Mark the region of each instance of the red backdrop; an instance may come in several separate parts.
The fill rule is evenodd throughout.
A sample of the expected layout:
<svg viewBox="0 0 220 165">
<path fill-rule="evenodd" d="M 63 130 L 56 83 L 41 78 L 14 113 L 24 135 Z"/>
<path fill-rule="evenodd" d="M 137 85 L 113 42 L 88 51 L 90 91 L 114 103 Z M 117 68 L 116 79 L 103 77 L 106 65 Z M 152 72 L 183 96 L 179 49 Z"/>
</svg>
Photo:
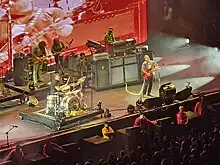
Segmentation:
<svg viewBox="0 0 220 165">
<path fill-rule="evenodd" d="M 83 5 L 77 8 L 74 12 L 75 13 L 72 19 L 76 21 L 73 27 L 73 32 L 67 37 L 61 37 L 61 39 L 65 41 L 69 41 L 73 39 L 70 50 L 75 50 L 76 53 L 83 51 L 87 51 L 88 50 L 85 45 L 88 39 L 98 41 L 103 42 L 105 32 L 107 31 L 109 27 L 113 27 L 115 32 L 115 36 L 122 39 L 131 38 L 135 38 L 137 41 L 137 43 L 143 42 L 147 40 L 147 4 L 146 0 L 128 0 L 124 1 L 120 0 L 89 0 L 84 3 L 92 2 L 92 6 L 85 10 Z M 3 76 L 10 67 L 7 65 L 7 61 L 3 62 L 0 62 L 0 76 Z M 79 12 L 82 16 L 80 20 L 77 19 Z M 83 15 L 81 11 L 84 11 Z"/>
</svg>

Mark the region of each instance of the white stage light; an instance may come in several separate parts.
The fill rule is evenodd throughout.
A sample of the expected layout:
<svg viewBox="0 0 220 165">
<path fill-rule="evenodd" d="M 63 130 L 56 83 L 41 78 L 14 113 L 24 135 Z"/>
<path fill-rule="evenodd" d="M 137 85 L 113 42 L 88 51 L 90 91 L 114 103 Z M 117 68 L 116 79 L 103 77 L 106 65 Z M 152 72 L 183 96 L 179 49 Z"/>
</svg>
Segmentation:
<svg viewBox="0 0 220 165">
<path fill-rule="evenodd" d="M 186 41 L 187 45 L 188 44 L 190 43 L 190 39 L 187 38 Z"/>
<path fill-rule="evenodd" d="M 147 45 L 143 46 L 147 49 L 145 50 L 149 50 L 149 46 Z"/>
<path fill-rule="evenodd" d="M 216 47 L 213 49 L 216 51 L 218 51 L 218 48 Z"/>
</svg>

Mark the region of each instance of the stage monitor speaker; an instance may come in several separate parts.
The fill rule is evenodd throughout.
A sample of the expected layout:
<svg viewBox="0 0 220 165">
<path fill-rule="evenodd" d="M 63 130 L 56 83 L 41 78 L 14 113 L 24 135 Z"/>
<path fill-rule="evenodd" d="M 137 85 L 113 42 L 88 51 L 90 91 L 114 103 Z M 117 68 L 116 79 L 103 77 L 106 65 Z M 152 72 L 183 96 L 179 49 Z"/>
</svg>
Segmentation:
<svg viewBox="0 0 220 165">
<path fill-rule="evenodd" d="M 190 96 L 191 94 L 192 96 L 192 87 L 190 86 L 191 87 L 187 87 L 181 91 L 180 91 L 177 93 L 176 94 L 175 99 L 181 101 L 188 99 Z"/>
<path fill-rule="evenodd" d="M 160 87 L 159 92 L 159 96 L 164 100 L 165 104 L 170 104 L 174 102 L 176 93 L 176 89 L 174 85 L 170 82 L 165 84 L 164 84 Z"/>
<path fill-rule="evenodd" d="M 164 103 L 162 98 L 160 97 L 156 97 L 154 98 L 148 98 L 144 100 L 143 105 L 147 108 L 154 108 L 162 106 L 163 104 Z"/>
<path fill-rule="evenodd" d="M 21 53 L 15 53 L 14 56 L 13 65 L 14 63 L 14 84 L 17 86 L 22 86 L 27 85 L 28 79 L 28 71 L 29 73 L 28 66 L 28 57 L 25 57 L 25 55 Z"/>
</svg>

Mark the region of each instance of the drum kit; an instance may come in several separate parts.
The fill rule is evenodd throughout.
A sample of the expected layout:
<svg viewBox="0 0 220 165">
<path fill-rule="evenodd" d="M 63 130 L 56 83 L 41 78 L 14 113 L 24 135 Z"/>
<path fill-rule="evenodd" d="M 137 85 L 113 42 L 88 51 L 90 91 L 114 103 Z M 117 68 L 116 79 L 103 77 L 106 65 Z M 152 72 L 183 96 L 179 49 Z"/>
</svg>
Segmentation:
<svg viewBox="0 0 220 165">
<path fill-rule="evenodd" d="M 84 101 L 83 96 L 84 98 L 82 91 L 83 83 L 85 82 L 86 78 L 86 76 L 83 76 L 85 77 L 81 77 L 75 84 L 74 80 L 72 83 L 68 83 L 70 82 L 70 77 L 68 80 L 65 84 L 56 88 L 57 92 L 52 93 L 47 95 L 46 111 L 46 115 L 55 116 L 57 116 L 61 118 L 66 118 L 64 117 L 70 116 L 71 112 L 75 111 L 84 110 L 88 107 L 87 106 Z"/>
</svg>

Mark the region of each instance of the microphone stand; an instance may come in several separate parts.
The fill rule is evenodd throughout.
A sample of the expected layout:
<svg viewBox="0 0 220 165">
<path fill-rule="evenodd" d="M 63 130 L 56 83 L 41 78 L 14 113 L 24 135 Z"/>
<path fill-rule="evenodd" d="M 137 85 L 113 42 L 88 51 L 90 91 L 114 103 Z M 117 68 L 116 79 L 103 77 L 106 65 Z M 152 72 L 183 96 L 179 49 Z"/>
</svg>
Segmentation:
<svg viewBox="0 0 220 165">
<path fill-rule="evenodd" d="M 160 88 L 161 84 L 160 71 L 159 69 L 158 74 L 158 83 L 159 87 L 158 90 Z"/>
<path fill-rule="evenodd" d="M 7 140 L 7 146 L 9 146 L 9 132 L 13 130 L 15 127 L 13 126 L 5 133 L 7 137 L 6 136 Z"/>
</svg>

